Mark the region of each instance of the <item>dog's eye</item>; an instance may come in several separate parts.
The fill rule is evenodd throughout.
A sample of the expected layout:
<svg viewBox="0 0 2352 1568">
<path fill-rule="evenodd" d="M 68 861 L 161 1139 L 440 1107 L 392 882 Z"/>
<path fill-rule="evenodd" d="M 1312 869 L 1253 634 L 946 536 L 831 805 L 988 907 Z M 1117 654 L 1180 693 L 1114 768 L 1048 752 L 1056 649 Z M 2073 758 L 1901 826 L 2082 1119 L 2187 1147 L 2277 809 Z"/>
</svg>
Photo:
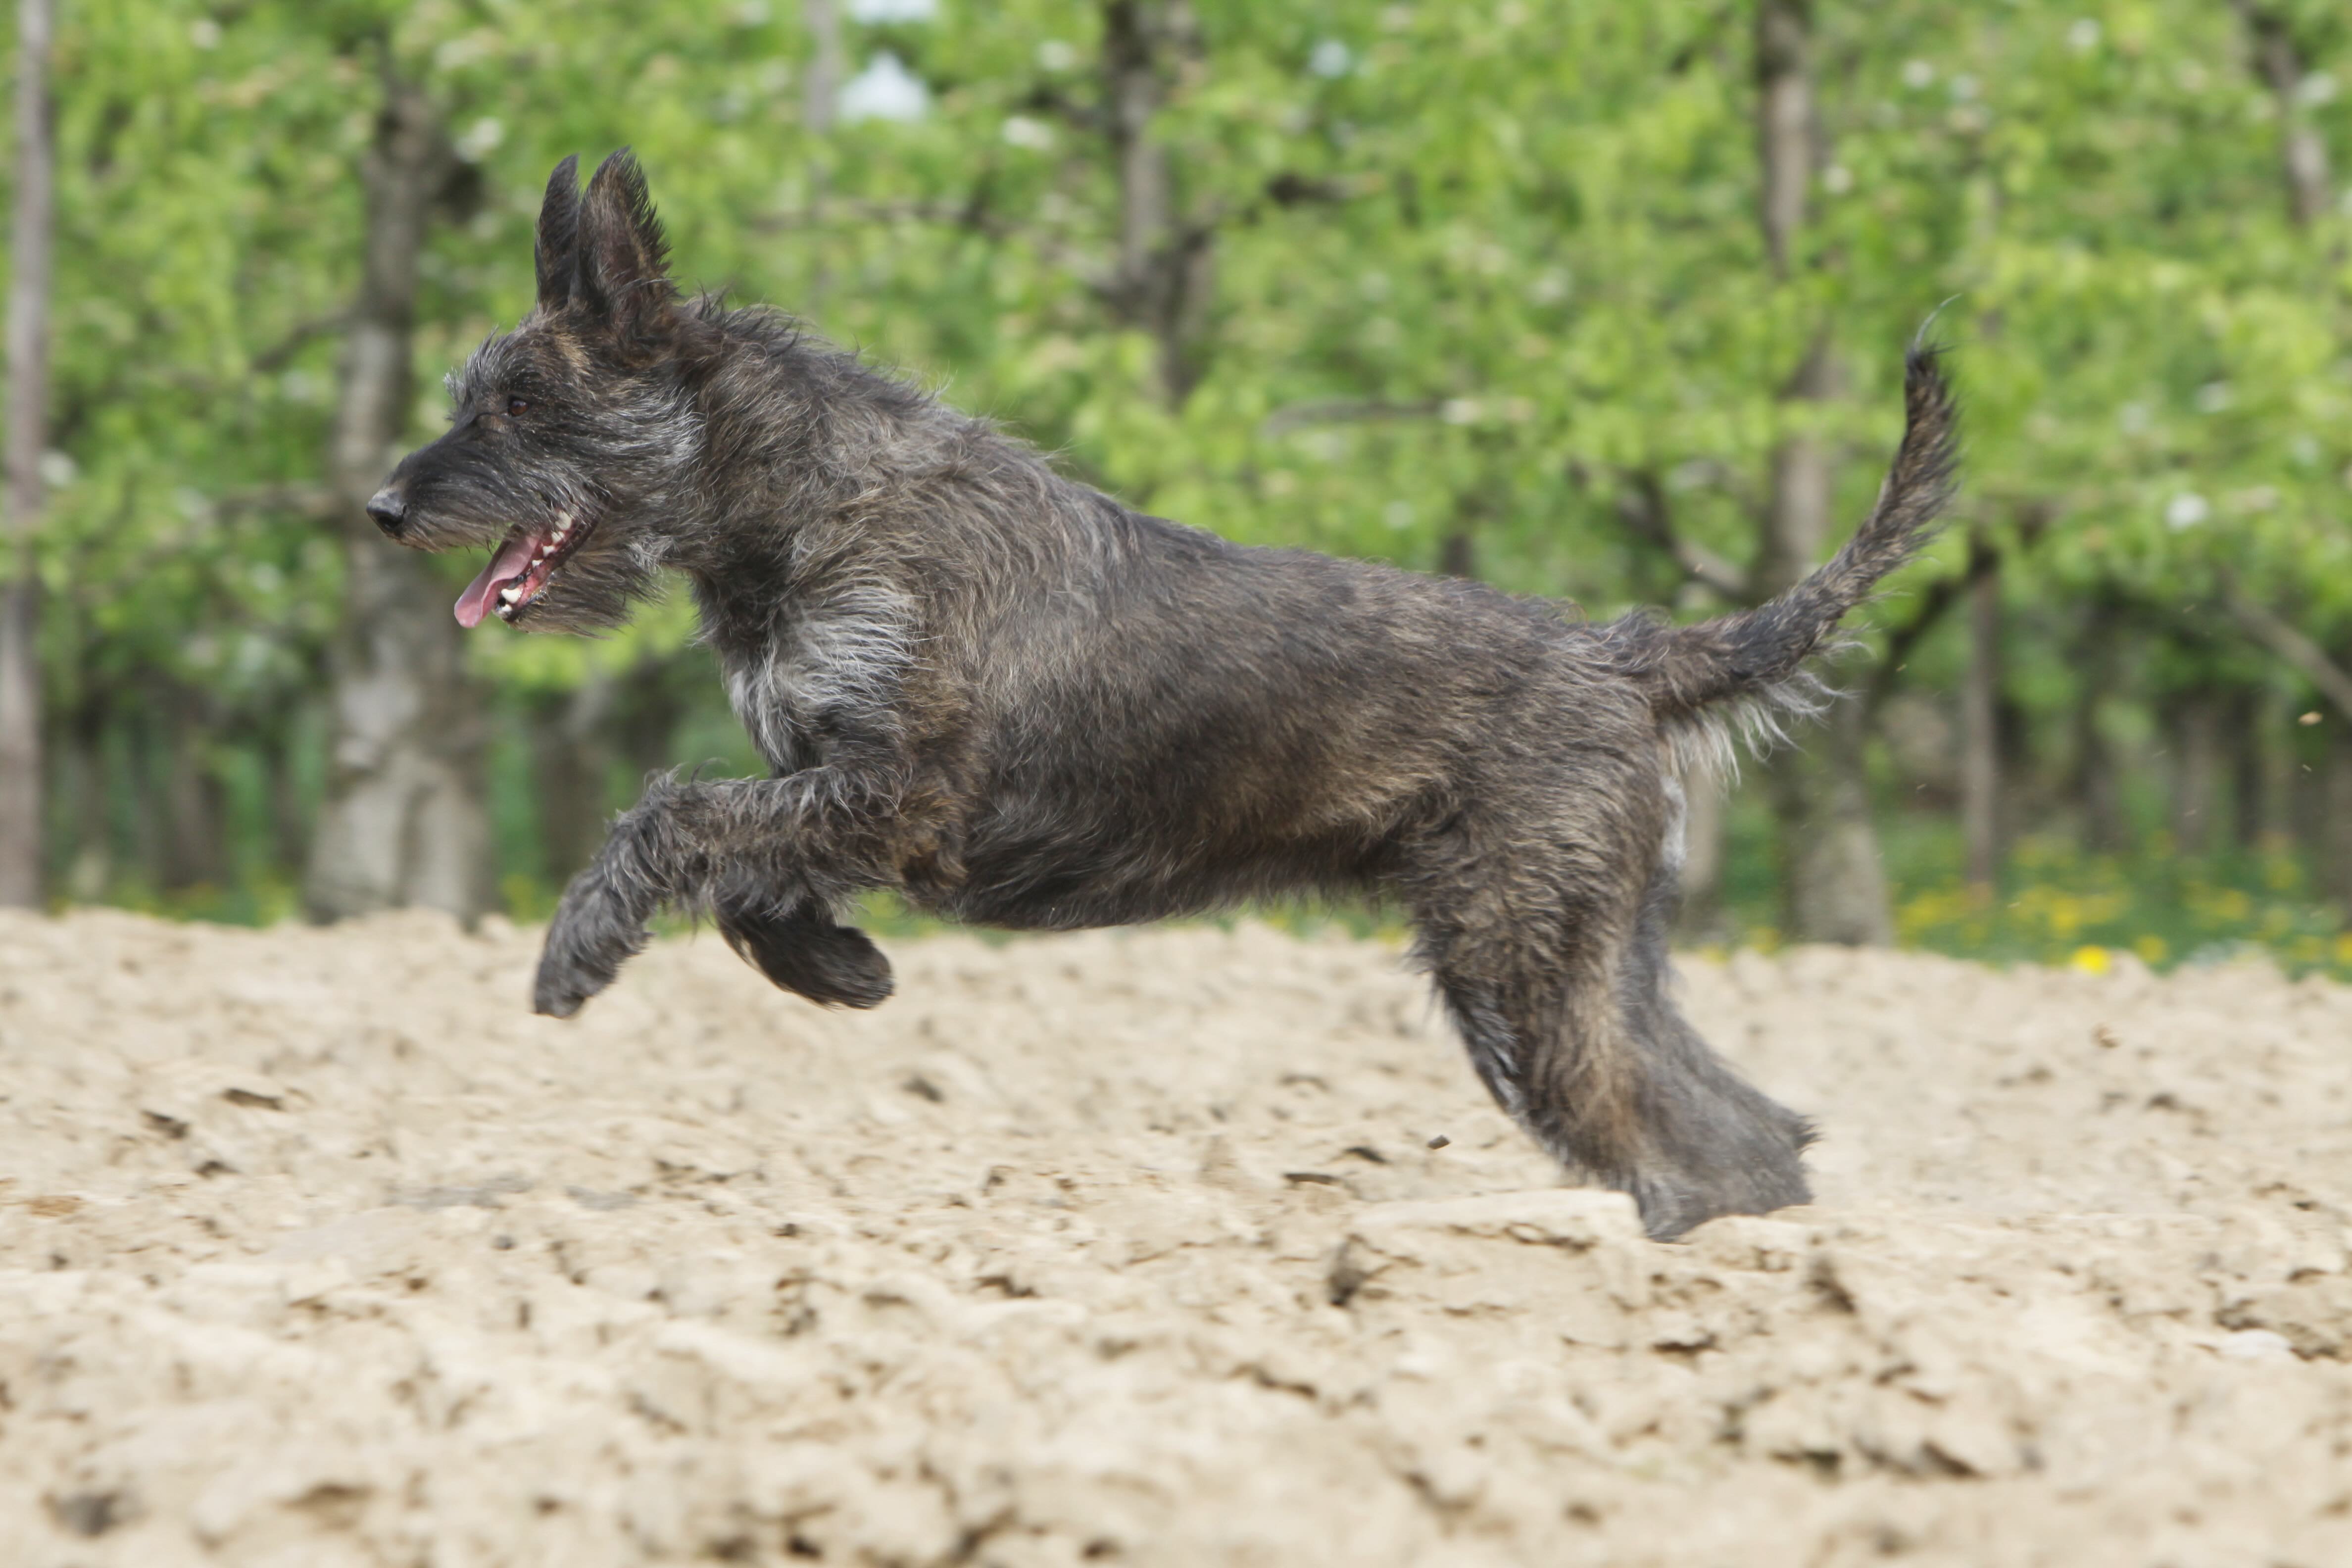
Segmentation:
<svg viewBox="0 0 2352 1568">
<path fill-rule="evenodd" d="M 519 396 L 509 398 L 505 410 L 509 416 L 518 416 L 528 411 L 531 405 L 526 400 Z"/>
</svg>

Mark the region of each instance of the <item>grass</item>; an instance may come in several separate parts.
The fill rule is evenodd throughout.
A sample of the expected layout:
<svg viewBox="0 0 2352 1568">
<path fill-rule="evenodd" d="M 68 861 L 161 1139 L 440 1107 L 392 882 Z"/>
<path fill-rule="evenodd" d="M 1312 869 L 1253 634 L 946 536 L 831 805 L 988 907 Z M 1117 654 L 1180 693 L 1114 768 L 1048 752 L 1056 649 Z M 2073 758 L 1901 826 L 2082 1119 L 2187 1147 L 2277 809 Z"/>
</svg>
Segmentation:
<svg viewBox="0 0 2352 1568">
<path fill-rule="evenodd" d="M 2128 951 L 2154 968 L 2210 963 L 2250 954 L 2267 955 L 2291 974 L 2316 972 L 2352 981 L 2352 936 L 2337 909 L 2315 897 L 2305 868 L 2284 843 L 2210 858 L 2183 857 L 2161 842 L 2138 856 L 2085 855 L 2063 840 L 2041 838 L 2019 844 L 1995 889 L 1968 887 L 1953 869 L 1906 883 L 1895 913 L 1903 945 L 1995 962 L 2034 962 L 2104 971 L 2113 952 Z"/>
<path fill-rule="evenodd" d="M 2035 963 L 2103 972 L 2124 952 L 2158 970 L 2265 955 L 2292 976 L 2315 972 L 2352 982 L 2352 935 L 2343 910 L 2319 895 L 2306 864 L 2284 839 L 2203 857 L 2180 854 L 2167 833 L 2155 833 L 2133 855 L 2088 854 L 2063 834 L 2029 834 L 2015 844 L 1992 889 L 1971 886 L 1964 878 L 1965 848 L 1958 826 L 1946 818 L 1899 815 L 1880 823 L 1898 942 L 1902 947 L 1993 963 Z M 1767 820 L 1735 816 L 1726 903 L 1731 945 L 1771 951 L 1783 941 Z"/>
</svg>

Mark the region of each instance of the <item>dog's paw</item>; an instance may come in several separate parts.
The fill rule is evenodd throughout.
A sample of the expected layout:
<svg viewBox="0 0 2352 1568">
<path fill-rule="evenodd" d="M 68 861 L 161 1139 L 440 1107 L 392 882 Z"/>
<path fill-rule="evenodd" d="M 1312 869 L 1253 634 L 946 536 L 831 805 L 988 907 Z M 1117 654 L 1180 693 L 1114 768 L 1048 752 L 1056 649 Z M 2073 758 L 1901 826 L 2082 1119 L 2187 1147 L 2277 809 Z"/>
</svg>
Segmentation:
<svg viewBox="0 0 2352 1568">
<path fill-rule="evenodd" d="M 895 986 L 888 961 L 862 931 L 835 923 L 822 907 L 811 903 L 779 916 L 751 909 L 720 907 L 718 919 L 721 933 L 735 952 L 761 971 L 774 984 L 824 1005 L 866 1009 L 878 1005 L 891 994 Z"/>
<path fill-rule="evenodd" d="M 564 1019 L 574 1016 L 587 1000 L 609 986 L 617 974 L 617 965 L 587 963 L 557 952 L 552 945 L 542 955 L 534 982 L 532 1000 L 535 1014 Z"/>
<path fill-rule="evenodd" d="M 576 889 L 567 894 L 546 941 L 532 988 L 535 1013 L 565 1019 L 576 1014 L 584 1002 L 612 984 L 622 964 L 644 947 L 650 935 L 642 922 L 629 920 L 607 900 L 580 894 Z"/>
<path fill-rule="evenodd" d="M 1671 1241 L 1713 1218 L 1729 1215 L 1760 1215 L 1812 1201 L 1801 1152 L 1813 1136 L 1807 1121 L 1748 1089 L 1738 1105 L 1741 1120 L 1719 1116 L 1707 1124 L 1707 1142 L 1683 1146 L 1676 1163 L 1653 1163 L 1635 1173 L 1626 1186 L 1636 1200 L 1644 1226 L 1654 1240 Z"/>
</svg>

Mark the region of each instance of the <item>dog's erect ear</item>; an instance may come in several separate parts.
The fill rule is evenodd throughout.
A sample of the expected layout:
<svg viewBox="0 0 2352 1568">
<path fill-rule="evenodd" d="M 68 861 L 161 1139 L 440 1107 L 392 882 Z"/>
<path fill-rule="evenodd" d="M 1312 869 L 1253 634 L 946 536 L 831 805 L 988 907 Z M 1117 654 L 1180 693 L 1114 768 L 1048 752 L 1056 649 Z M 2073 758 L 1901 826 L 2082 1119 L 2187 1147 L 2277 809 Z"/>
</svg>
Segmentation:
<svg viewBox="0 0 2352 1568">
<path fill-rule="evenodd" d="M 630 151 L 625 148 L 607 158 L 591 178 L 577 217 L 578 297 L 625 338 L 657 328 L 666 319 L 677 295 L 667 274 L 667 247 L 640 169 Z"/>
<path fill-rule="evenodd" d="M 577 269 L 577 244 L 581 203 L 577 173 L 577 155 L 564 157 L 551 174 L 538 222 L 535 242 L 535 267 L 539 305 L 554 310 L 567 304 L 572 293 Z"/>
</svg>

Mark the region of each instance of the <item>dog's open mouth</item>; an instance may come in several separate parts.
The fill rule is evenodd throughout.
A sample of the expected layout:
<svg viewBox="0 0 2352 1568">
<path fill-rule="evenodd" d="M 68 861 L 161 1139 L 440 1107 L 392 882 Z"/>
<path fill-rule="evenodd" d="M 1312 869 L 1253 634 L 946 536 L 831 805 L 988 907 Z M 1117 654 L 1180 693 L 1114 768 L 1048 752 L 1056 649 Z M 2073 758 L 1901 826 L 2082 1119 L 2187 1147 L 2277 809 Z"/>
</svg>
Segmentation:
<svg viewBox="0 0 2352 1568">
<path fill-rule="evenodd" d="M 509 623 L 542 590 L 552 574 L 589 531 L 589 525 L 568 511 L 559 511 L 551 524 L 517 526 L 494 552 L 491 561 L 464 591 L 455 606 L 455 616 L 462 627 L 472 629 L 492 610 Z"/>
</svg>

